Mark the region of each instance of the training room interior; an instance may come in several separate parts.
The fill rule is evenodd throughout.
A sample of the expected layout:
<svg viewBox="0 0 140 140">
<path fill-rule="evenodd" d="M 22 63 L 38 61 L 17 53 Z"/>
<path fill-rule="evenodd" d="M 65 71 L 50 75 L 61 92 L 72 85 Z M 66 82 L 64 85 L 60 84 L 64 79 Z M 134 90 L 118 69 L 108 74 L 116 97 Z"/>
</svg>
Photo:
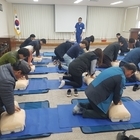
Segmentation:
<svg viewBox="0 0 140 140">
<path fill-rule="evenodd" d="M 19 46 L 24 40 L 30 36 L 30 34 L 35 34 L 37 39 L 45 38 L 47 42 L 44 46 L 42 46 L 41 52 L 53 52 L 55 47 L 56 47 L 61 43 L 67 40 L 75 40 L 75 36 L 73 33 L 75 29 L 75 24 L 81 16 L 82 20 L 85 25 L 85 31 L 83 35 L 83 39 L 84 38 L 94 34 L 95 40 L 91 45 L 90 50 L 94 50 L 96 48 L 105 48 L 109 44 L 117 41 L 116 34 L 119 33 L 128 40 L 131 35 L 131 31 L 135 29 L 139 30 L 140 26 L 140 0 L 123 0 L 123 2 L 115 5 L 111 5 L 111 3 L 116 2 L 118 0 L 84 0 L 78 3 L 73 3 L 77 0 L 40 0 L 36 1 L 30 0 L 0 0 L 0 43 L 6 41 L 10 46 L 12 51 L 17 50 Z M 67 89 L 54 89 L 56 90 L 51 90 L 47 93 L 39 94 L 33 94 L 25 95 L 21 96 L 15 95 L 15 99 L 18 103 L 27 102 L 49 101 L 49 108 L 55 108 L 59 105 L 71 104 L 71 99 L 87 99 L 84 91 L 79 92 L 78 98 L 74 96 L 66 97 Z M 48 137 L 36 138 L 38 140 L 99 140 L 115 140 L 116 136 L 119 131 L 107 132 L 102 132 L 90 134 L 85 134 L 82 132 L 80 127 L 74 127 L 71 132 L 53 133 Z M 140 95 L 139 90 L 135 91 L 137 92 L 132 91 L 132 86 L 130 86 L 125 88 L 124 91 L 123 96 L 127 96 L 134 100 L 140 100 Z M 29 78 L 42 78 L 46 77 L 49 79 L 57 79 L 64 74 L 61 73 L 47 73 L 49 74 L 34 75 L 30 75 Z M 14 18 L 16 12 L 19 20 L 20 26 L 20 34 L 18 35 L 16 34 L 15 29 Z M 138 137 L 140 137 L 139 129 L 132 130 L 128 130 L 127 133 L 128 135 L 132 134 Z M 54 66 L 52 62 L 46 66 L 50 67 Z"/>
</svg>

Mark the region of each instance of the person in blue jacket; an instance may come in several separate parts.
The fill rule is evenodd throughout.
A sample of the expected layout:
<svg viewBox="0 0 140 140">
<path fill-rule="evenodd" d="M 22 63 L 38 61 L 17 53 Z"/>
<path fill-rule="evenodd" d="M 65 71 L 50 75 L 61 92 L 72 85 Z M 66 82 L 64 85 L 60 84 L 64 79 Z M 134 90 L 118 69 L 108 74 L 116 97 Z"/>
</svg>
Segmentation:
<svg viewBox="0 0 140 140">
<path fill-rule="evenodd" d="M 127 63 L 134 63 L 136 66 L 138 71 L 140 71 L 140 64 L 139 66 L 140 62 L 140 48 L 138 47 L 139 48 L 135 48 L 129 52 L 127 54 L 121 61 L 119 65 L 120 67 L 126 64 Z M 127 78 L 127 81 L 131 82 L 135 82 L 138 81 L 135 75 L 136 74 L 133 75 L 129 78 Z M 133 91 L 135 91 L 139 89 L 139 87 L 136 83 L 133 87 Z"/>
<path fill-rule="evenodd" d="M 89 103 L 80 103 L 75 106 L 73 110 L 73 114 L 76 115 L 76 114 L 80 114 L 85 118 L 90 118 L 103 119 L 108 118 L 108 111 L 112 101 L 115 105 L 120 104 L 122 104 L 121 99 L 121 97 L 123 93 L 123 89 L 125 85 L 126 79 L 126 77 L 131 77 L 136 71 L 136 66 L 132 63 L 128 63 L 122 67 L 111 67 L 105 70 L 98 75 L 89 85 L 85 91 L 85 93 L 89 101 Z"/>
<path fill-rule="evenodd" d="M 79 17 L 78 21 L 75 26 L 76 38 L 77 43 L 80 43 L 82 39 L 82 37 L 85 27 L 84 23 L 82 23 L 82 19 L 83 18 Z"/>
</svg>

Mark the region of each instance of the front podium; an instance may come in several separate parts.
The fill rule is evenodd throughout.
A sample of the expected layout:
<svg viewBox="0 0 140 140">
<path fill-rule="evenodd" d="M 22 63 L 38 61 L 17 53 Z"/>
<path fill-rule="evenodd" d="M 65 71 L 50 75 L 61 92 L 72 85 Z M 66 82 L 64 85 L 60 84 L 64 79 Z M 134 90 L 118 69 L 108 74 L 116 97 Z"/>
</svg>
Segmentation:
<svg viewBox="0 0 140 140">
<path fill-rule="evenodd" d="M 130 30 L 130 34 L 129 38 L 132 38 L 136 40 L 138 39 L 138 35 L 140 31 L 140 28 L 131 28 Z M 133 48 L 133 44 L 129 43 L 129 48 Z"/>
</svg>

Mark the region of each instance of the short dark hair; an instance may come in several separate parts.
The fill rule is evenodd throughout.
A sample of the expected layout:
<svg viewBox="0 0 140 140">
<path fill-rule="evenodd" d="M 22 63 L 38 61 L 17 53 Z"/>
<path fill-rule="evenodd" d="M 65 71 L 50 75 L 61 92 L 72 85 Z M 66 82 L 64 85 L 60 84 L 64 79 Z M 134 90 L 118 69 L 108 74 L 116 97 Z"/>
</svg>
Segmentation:
<svg viewBox="0 0 140 140">
<path fill-rule="evenodd" d="M 12 65 L 13 69 L 13 70 L 17 71 L 21 70 L 22 74 L 25 75 L 29 74 L 29 73 L 31 70 L 31 68 L 27 62 L 23 60 L 20 60 L 18 61 Z"/>
<path fill-rule="evenodd" d="M 25 57 L 29 57 L 30 55 L 30 54 L 29 50 L 25 48 L 22 48 L 18 50 L 18 54 L 21 54 Z"/>
<path fill-rule="evenodd" d="M 122 41 L 119 41 L 119 43 L 124 44 L 124 41 L 120 40 Z"/>
<path fill-rule="evenodd" d="M 133 63 L 126 63 L 124 64 L 126 65 L 122 66 L 128 70 L 132 70 L 134 74 L 137 70 L 137 68 L 135 64 Z"/>
<path fill-rule="evenodd" d="M 92 34 L 90 37 L 90 41 L 93 42 L 94 42 L 94 36 Z"/>
<path fill-rule="evenodd" d="M 120 36 L 122 34 L 118 33 L 117 32 L 116 36 Z"/>
<path fill-rule="evenodd" d="M 103 53 L 102 49 L 98 48 L 93 51 L 96 55 L 98 57 L 97 62 L 97 63 L 99 67 L 102 63 L 103 59 Z"/>
<path fill-rule="evenodd" d="M 129 43 L 135 43 L 135 39 L 134 38 L 130 38 L 129 41 Z"/>
<path fill-rule="evenodd" d="M 31 33 L 30 38 L 35 38 L 36 37 L 33 33 L 32 35 Z"/>
<path fill-rule="evenodd" d="M 40 39 L 40 42 L 41 40 L 43 44 L 46 44 L 46 39 L 42 38 L 44 39 Z"/>
<path fill-rule="evenodd" d="M 88 44 L 89 44 L 87 40 L 83 40 L 82 39 L 81 44 L 85 44 L 85 45 L 87 49 Z"/>
<path fill-rule="evenodd" d="M 80 17 L 78 18 L 82 20 L 82 17 Z"/>
</svg>

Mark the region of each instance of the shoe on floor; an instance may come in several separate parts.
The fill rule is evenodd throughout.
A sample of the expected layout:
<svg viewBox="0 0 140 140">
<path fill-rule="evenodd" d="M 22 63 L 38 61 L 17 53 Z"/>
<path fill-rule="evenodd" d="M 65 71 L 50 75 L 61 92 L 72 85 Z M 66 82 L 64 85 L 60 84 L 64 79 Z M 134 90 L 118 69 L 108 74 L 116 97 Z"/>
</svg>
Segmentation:
<svg viewBox="0 0 140 140">
<path fill-rule="evenodd" d="M 77 97 L 78 96 L 78 92 L 77 89 L 74 89 L 74 96 Z"/>
<path fill-rule="evenodd" d="M 67 91 L 67 97 L 71 97 L 72 95 L 71 90 L 69 88 Z"/>
<path fill-rule="evenodd" d="M 139 85 L 137 84 L 136 83 L 133 87 L 133 91 L 137 91 L 136 90 L 140 89 Z"/>
<path fill-rule="evenodd" d="M 77 104 L 74 108 L 73 111 L 73 115 L 75 115 L 82 114 L 83 110 L 83 108 L 79 105 L 81 104 Z"/>
<path fill-rule="evenodd" d="M 129 138 L 129 140 L 140 140 L 139 138 L 135 137 L 132 135 L 130 135 Z"/>
<path fill-rule="evenodd" d="M 123 133 L 118 133 L 117 136 L 116 140 L 129 140 L 129 139 L 125 134 L 125 132 L 121 132 Z"/>
<path fill-rule="evenodd" d="M 58 66 L 58 69 L 61 70 L 62 70 L 61 62 Z"/>
</svg>

